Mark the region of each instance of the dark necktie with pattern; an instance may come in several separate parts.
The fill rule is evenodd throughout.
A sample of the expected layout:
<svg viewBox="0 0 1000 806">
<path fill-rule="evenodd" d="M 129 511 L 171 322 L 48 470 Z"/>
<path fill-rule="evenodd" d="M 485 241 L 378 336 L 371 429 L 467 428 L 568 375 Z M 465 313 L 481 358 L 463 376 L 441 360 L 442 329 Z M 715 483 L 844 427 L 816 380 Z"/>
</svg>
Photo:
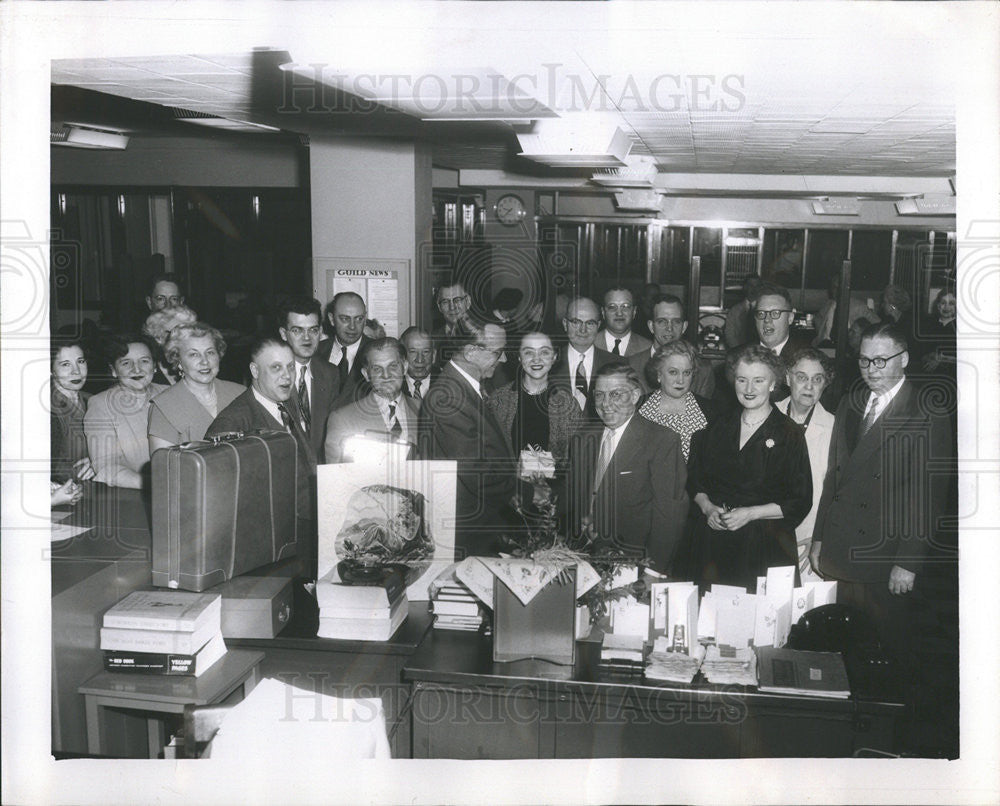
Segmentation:
<svg viewBox="0 0 1000 806">
<path fill-rule="evenodd" d="M 861 425 L 860 435 L 863 437 L 868 433 L 876 421 L 878 412 L 878 397 L 873 397 L 867 412 L 865 415 Z"/>
<path fill-rule="evenodd" d="M 308 386 L 306 380 L 306 365 L 300 366 L 300 376 L 297 391 L 299 407 L 301 412 L 304 430 L 309 433 L 311 429 L 311 413 Z"/>
<path fill-rule="evenodd" d="M 585 369 L 585 361 L 582 356 L 575 370 L 575 389 L 586 398 L 588 391 Z"/>
<path fill-rule="evenodd" d="M 419 379 L 413 379 L 413 397 L 418 400 L 422 400 L 422 396 L 420 388 L 422 381 Z"/>
<path fill-rule="evenodd" d="M 396 403 L 389 403 L 389 419 L 391 423 L 390 432 L 393 438 L 399 438 L 402 434 L 402 427 L 396 414 Z"/>
<path fill-rule="evenodd" d="M 346 385 L 349 371 L 346 346 L 342 346 L 341 351 L 341 358 L 338 367 L 341 391 Z"/>
<path fill-rule="evenodd" d="M 612 354 L 619 356 L 621 356 L 620 346 L 621 342 L 621 339 L 617 338 L 615 340 L 614 346 L 612 350 Z"/>
</svg>

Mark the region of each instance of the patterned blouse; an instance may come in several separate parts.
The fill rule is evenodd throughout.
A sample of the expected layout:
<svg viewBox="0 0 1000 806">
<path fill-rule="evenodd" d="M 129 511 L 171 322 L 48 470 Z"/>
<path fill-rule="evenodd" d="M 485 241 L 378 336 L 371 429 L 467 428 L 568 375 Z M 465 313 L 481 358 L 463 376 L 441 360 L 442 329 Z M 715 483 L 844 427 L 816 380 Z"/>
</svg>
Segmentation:
<svg viewBox="0 0 1000 806">
<path fill-rule="evenodd" d="M 639 409 L 639 414 L 651 421 L 667 428 L 677 433 L 681 437 L 683 455 L 686 463 L 689 458 L 692 434 L 707 427 L 707 419 L 697 402 L 693 393 L 687 393 L 684 399 L 685 403 L 684 412 L 680 414 L 670 413 L 664 416 L 660 410 L 662 391 L 656 390 L 650 394 L 646 401 Z"/>
</svg>

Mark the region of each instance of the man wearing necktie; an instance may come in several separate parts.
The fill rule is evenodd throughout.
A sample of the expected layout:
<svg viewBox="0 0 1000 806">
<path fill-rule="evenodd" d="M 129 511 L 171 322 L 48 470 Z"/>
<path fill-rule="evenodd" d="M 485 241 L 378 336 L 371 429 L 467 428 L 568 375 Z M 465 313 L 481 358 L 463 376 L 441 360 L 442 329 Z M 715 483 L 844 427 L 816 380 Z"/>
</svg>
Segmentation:
<svg viewBox="0 0 1000 806">
<path fill-rule="evenodd" d="M 632 331 L 632 327 L 636 314 L 636 305 L 631 291 L 625 288 L 617 287 L 608 290 L 604 295 L 602 311 L 606 328 L 597 335 L 597 347 L 607 352 L 617 359 L 624 359 L 636 353 L 650 350 L 651 342 L 639 334 Z"/>
<path fill-rule="evenodd" d="M 302 424 L 318 463 L 325 463 L 324 448 L 326 420 L 340 391 L 340 381 L 336 369 L 316 353 L 320 345 L 321 323 L 321 306 L 317 299 L 302 296 L 288 299 L 278 309 L 278 331 L 281 338 L 292 350 L 295 360 L 295 398 L 302 416 Z"/>
<path fill-rule="evenodd" d="M 307 579 L 316 579 L 316 512 L 315 489 L 316 459 L 303 426 L 303 418 L 296 399 L 296 362 L 290 345 L 271 337 L 259 339 L 251 348 L 249 368 L 252 386 L 221 411 L 206 432 L 206 436 L 235 431 L 247 433 L 259 430 L 285 430 L 295 438 L 297 447 L 297 553 L 301 576 Z"/>
<path fill-rule="evenodd" d="M 400 340 L 406 351 L 407 368 L 404 380 L 403 393 L 414 402 L 418 411 L 435 373 L 433 371 L 436 358 L 430 335 L 416 326 L 412 326 L 401 333 Z"/>
<path fill-rule="evenodd" d="M 594 374 L 605 364 L 620 360 L 605 351 L 598 349 L 595 343 L 600 325 L 600 312 L 596 303 L 587 297 L 577 297 L 568 303 L 562 325 L 567 335 L 568 344 L 553 367 L 549 377 L 551 385 L 572 393 L 581 410 L 593 421 L 598 421 L 591 397 Z"/>
<path fill-rule="evenodd" d="M 609 364 L 597 371 L 594 388 L 595 406 L 603 427 L 576 432 L 570 440 L 570 470 L 562 500 L 568 527 L 573 535 L 582 531 L 592 535 L 596 540 L 633 553 L 639 559 L 648 558 L 648 567 L 661 574 L 669 574 L 681 539 L 689 504 L 686 491 L 687 473 L 679 436 L 674 432 L 635 414 L 642 395 L 642 387 L 635 370 L 626 364 Z"/>
<path fill-rule="evenodd" d="M 320 345 L 317 354 L 332 365 L 339 379 L 339 390 L 334 404 L 335 408 L 365 396 L 370 390 L 361 375 L 361 364 L 357 358 L 370 340 L 363 332 L 367 315 L 366 305 L 361 296 L 353 292 L 340 292 L 327 304 L 326 315 L 328 324 L 333 330 L 333 337 Z"/>
<path fill-rule="evenodd" d="M 372 390 L 368 395 L 331 412 L 327 420 L 325 452 L 328 463 L 351 461 L 355 458 L 347 454 L 350 448 L 349 440 L 353 437 L 365 437 L 382 442 L 389 440 L 399 443 L 411 443 L 409 458 L 415 458 L 414 446 L 417 442 L 418 409 L 415 403 L 403 394 L 404 376 L 407 370 L 406 352 L 401 343 L 392 337 L 371 341 L 359 359 L 363 364 L 361 372 Z"/>
<path fill-rule="evenodd" d="M 940 526 L 949 509 L 948 486 L 954 482 L 952 431 L 949 415 L 931 398 L 922 401 L 913 382 L 903 373 L 909 362 L 907 337 L 890 322 L 872 325 L 862 334 L 858 363 L 865 388 L 845 395 L 836 413 L 827 474 L 818 507 L 810 558 L 814 568 L 824 578 L 837 580 L 837 601 L 858 607 L 873 620 L 885 648 L 897 658 L 903 670 L 920 668 L 912 654 L 916 643 L 924 637 L 912 626 L 941 606 L 943 593 L 956 566 L 955 547 L 947 545 Z"/>
</svg>

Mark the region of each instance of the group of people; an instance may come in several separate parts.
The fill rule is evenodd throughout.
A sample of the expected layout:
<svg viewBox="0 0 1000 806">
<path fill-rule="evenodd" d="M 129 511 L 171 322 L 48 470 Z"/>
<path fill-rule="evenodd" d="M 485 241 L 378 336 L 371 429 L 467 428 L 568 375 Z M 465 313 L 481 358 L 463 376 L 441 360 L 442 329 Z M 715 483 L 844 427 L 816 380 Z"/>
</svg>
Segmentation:
<svg viewBox="0 0 1000 806">
<path fill-rule="evenodd" d="M 859 336 L 857 362 L 860 381 L 837 401 L 827 400 L 834 371 L 827 355 L 791 333 L 792 305 L 785 288 L 762 284 L 747 308 L 756 337 L 728 352 L 724 370 L 714 373 L 687 339 L 689 317 L 679 297 L 662 293 L 649 300 L 648 339 L 632 330 L 638 312 L 629 289 L 611 288 L 599 303 L 583 296 L 569 300 L 557 334 L 534 327 L 516 331 L 496 312 L 477 315 L 461 282 L 438 287 L 435 300 L 444 325 L 429 333 L 411 326 L 397 338 L 367 336 L 365 300 L 351 292 L 338 293 L 324 308 L 312 297 L 289 298 L 280 308 L 274 333 L 257 339 L 248 356 L 248 387 L 218 378 L 224 336 L 189 311 L 175 281 L 160 277 L 146 301 L 151 310 L 145 333 L 108 338 L 103 357 L 114 383 L 91 397 L 83 389 L 89 366 L 80 343 L 52 342 L 53 502 L 75 499 L 82 479 L 135 489 L 146 485 L 151 452 L 226 432 L 283 429 L 298 441 L 300 564 L 303 577 L 316 578 L 316 465 L 352 460 L 352 437 L 375 437 L 407 445 L 411 457 L 457 461 L 456 546 L 463 555 L 495 553 L 499 538 L 524 528 L 523 512 L 554 494 L 562 530 L 635 554 L 651 574 L 748 587 L 774 565 L 796 565 L 798 579 L 837 578 L 842 598 L 867 610 L 886 629 L 898 599 L 912 591 L 928 552 L 935 550 L 935 526 L 945 506 L 930 464 L 953 457 L 951 413 L 926 407 L 908 374 L 910 344 L 906 333 L 892 320 L 872 324 Z M 538 473 L 537 457 L 550 458 L 550 473 Z"/>
</svg>

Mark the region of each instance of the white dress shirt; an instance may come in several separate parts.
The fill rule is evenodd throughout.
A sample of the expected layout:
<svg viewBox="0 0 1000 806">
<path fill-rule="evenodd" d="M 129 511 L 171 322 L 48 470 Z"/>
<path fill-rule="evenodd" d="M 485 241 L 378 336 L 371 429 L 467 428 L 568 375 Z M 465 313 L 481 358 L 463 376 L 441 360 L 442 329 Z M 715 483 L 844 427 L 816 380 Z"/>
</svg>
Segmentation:
<svg viewBox="0 0 1000 806">
<path fill-rule="evenodd" d="M 622 357 L 624 357 L 631 337 L 631 330 L 622 336 L 619 337 L 614 335 L 609 331 L 605 329 L 604 333 L 606 344 L 606 350 L 609 352 L 613 352 L 616 339 L 620 341 L 619 347 L 619 351 Z"/>
<path fill-rule="evenodd" d="M 874 417 L 874 421 L 878 420 L 895 397 L 905 380 L 904 376 L 890 389 L 881 395 L 871 393 L 867 402 L 864 415 L 867 416 L 870 410 L 874 407 L 875 411 Z"/>
<path fill-rule="evenodd" d="M 342 351 L 344 347 L 334 335 L 332 348 L 329 357 L 330 363 L 336 366 L 339 366 Z M 352 369 L 359 349 L 361 345 L 361 340 L 360 338 L 352 344 L 347 346 L 347 351 L 346 355 L 348 362 L 348 372 Z"/>
<path fill-rule="evenodd" d="M 594 367 L 595 349 L 593 345 L 584 353 L 580 353 L 570 345 L 566 345 L 569 382 L 570 387 L 581 409 L 586 408 L 587 398 L 579 392 L 575 385 L 576 381 L 576 371 L 581 359 L 584 363 L 584 373 L 589 390 L 592 380 Z"/>
<path fill-rule="evenodd" d="M 402 394 L 398 395 L 394 400 L 389 400 L 377 394 L 373 395 L 386 427 L 386 432 L 390 432 L 393 424 L 389 414 L 389 408 L 390 404 L 395 405 L 395 416 L 402 430 L 398 440 L 405 441 L 409 441 L 409 437 L 407 423 L 404 414 L 404 406 Z"/>
<path fill-rule="evenodd" d="M 284 424 L 281 412 L 276 402 L 264 396 L 255 388 L 251 387 L 254 397 L 274 418 L 280 424 Z M 291 415 L 290 410 L 288 415 Z"/>
</svg>

